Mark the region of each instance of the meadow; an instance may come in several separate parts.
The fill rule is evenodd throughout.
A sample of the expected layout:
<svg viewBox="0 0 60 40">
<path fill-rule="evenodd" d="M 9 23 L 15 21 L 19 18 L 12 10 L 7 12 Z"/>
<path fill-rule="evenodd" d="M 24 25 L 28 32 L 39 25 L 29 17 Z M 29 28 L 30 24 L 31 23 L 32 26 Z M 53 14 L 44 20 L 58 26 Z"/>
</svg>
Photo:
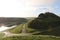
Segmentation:
<svg viewBox="0 0 60 40">
<path fill-rule="evenodd" d="M 3 38 L 0 39 L 1 40 L 60 40 L 60 37 L 56 36 L 52 36 L 46 35 L 29 35 L 25 36 L 14 36 Z"/>
</svg>

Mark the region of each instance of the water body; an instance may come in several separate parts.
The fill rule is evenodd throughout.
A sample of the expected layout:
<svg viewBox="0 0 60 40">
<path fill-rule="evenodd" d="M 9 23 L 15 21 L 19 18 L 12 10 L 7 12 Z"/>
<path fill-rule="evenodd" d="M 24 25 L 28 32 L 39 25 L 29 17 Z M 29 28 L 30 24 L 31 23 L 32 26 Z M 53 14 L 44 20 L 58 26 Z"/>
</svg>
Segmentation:
<svg viewBox="0 0 60 40">
<path fill-rule="evenodd" d="M 3 31 L 9 29 L 16 27 L 16 25 L 9 27 L 3 25 L 1 26 L 0 27 L 0 31 Z"/>
</svg>

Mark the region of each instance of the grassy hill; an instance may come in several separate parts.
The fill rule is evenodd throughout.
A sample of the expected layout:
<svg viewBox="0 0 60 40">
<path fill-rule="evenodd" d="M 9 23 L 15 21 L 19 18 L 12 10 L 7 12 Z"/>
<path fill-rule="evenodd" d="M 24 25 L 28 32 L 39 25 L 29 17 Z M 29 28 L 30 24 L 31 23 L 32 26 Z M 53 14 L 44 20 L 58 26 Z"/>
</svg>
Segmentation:
<svg viewBox="0 0 60 40">
<path fill-rule="evenodd" d="M 46 13 L 42 13 L 36 18 L 32 21 L 30 22 L 28 27 L 32 28 L 38 31 L 40 31 L 40 34 L 47 35 L 53 35 L 60 36 L 60 17 L 53 13 L 49 12 L 44 12 Z M 42 32 L 41 33 L 41 31 L 42 31 Z"/>
<path fill-rule="evenodd" d="M 60 30 L 60 21 L 59 20 L 60 20 L 60 17 L 58 17 L 55 15 L 54 14 L 50 14 L 50 15 L 49 14 L 41 14 L 41 15 L 40 14 L 38 18 L 32 20 L 32 18 L 31 19 L 28 19 L 28 21 L 24 23 L 21 24 L 19 24 L 15 27 L 14 28 L 5 31 L 10 31 L 12 33 L 20 34 L 22 32 L 22 28 L 25 25 L 26 33 L 31 33 L 35 35 L 23 35 L 23 36 L 19 35 L 19 36 L 10 36 L 10 37 L 6 37 L 6 38 L 0 39 L 0 40 L 60 40 L 60 36 L 53 36 L 53 35 L 56 35 L 56 34 L 59 35 L 60 34 L 60 31 L 59 30 Z M 46 30 L 46 29 L 44 29 L 44 28 L 50 27 L 51 28 L 52 27 L 52 31 L 51 32 L 48 32 L 48 29 Z M 33 24 L 31 24 L 32 26 L 29 26 L 30 23 L 33 22 Z M 40 30 L 36 30 L 36 28 Z M 49 34 L 52 34 L 52 35 L 49 35 Z M 41 31 L 40 29 L 42 29 Z M 53 16 L 50 16 L 53 15 Z M 54 18 L 54 21 L 53 18 Z M 47 24 L 47 27 L 46 27 Z M 46 21 L 46 20 L 48 20 Z M 36 22 L 34 23 L 34 22 Z M 48 24 L 50 24 L 48 25 Z M 34 27 L 32 28 L 32 27 Z M 45 27 L 43 28 L 43 27 Z M 42 31 L 42 30 L 44 30 Z M 41 32 L 43 32 L 41 33 Z M 46 16 L 47 15 L 47 16 Z M 49 17 L 48 16 L 49 16 Z M 48 18 L 47 17 L 48 17 Z M 56 18 L 56 19 L 55 19 Z M 42 26 L 42 27 L 41 27 Z M 40 27 L 41 27 L 41 28 Z M 39 28 L 40 28 L 40 29 Z M 50 30 L 50 29 L 49 29 Z"/>
<path fill-rule="evenodd" d="M 13 36 L 2 38 L 0 40 L 60 40 L 60 36 L 47 35 L 44 35 L 41 34 L 37 35 L 26 35 L 20 36 L 22 35 L 17 36 Z M 23 26 L 25 24 L 26 30 L 27 33 L 38 34 L 40 32 L 36 30 L 29 27 L 28 28 L 29 23 L 33 20 L 30 20 L 26 22 L 26 23 L 19 24 L 15 27 L 11 29 L 7 30 L 4 31 L 10 31 L 12 33 L 20 34 Z M 59 28 L 58 27 L 55 31 L 55 32 L 53 30 L 54 33 L 57 32 L 58 30 L 59 29 L 60 30 L 60 28 Z M 45 32 L 44 31 L 44 33 L 45 33 Z M 51 33 L 50 32 L 50 34 L 51 34 Z"/>
</svg>

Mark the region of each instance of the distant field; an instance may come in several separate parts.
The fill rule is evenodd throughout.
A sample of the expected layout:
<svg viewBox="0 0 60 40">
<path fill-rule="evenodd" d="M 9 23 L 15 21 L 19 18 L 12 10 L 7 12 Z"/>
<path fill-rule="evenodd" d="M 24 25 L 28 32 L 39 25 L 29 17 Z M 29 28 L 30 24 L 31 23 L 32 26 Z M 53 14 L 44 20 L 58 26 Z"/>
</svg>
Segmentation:
<svg viewBox="0 0 60 40">
<path fill-rule="evenodd" d="M 60 40 L 60 37 L 54 36 L 42 35 L 29 35 L 27 36 L 16 36 L 8 37 L 1 39 L 0 40 Z"/>
</svg>

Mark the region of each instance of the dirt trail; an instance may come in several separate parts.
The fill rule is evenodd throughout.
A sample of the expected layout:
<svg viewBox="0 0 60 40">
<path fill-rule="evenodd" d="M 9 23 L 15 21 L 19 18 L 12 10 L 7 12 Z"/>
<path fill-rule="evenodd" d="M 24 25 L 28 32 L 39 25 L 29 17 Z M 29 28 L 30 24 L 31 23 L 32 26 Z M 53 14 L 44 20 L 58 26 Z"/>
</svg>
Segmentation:
<svg viewBox="0 0 60 40">
<path fill-rule="evenodd" d="M 15 34 L 8 31 L 2 33 L 6 34 L 4 35 L 7 36 L 22 36 L 29 35 L 33 35 L 30 33 L 26 33 L 26 30 L 25 23 L 22 27 L 22 32 L 18 34 Z"/>
<path fill-rule="evenodd" d="M 26 28 L 25 23 L 22 27 L 22 32 L 20 33 L 26 33 Z"/>
</svg>

